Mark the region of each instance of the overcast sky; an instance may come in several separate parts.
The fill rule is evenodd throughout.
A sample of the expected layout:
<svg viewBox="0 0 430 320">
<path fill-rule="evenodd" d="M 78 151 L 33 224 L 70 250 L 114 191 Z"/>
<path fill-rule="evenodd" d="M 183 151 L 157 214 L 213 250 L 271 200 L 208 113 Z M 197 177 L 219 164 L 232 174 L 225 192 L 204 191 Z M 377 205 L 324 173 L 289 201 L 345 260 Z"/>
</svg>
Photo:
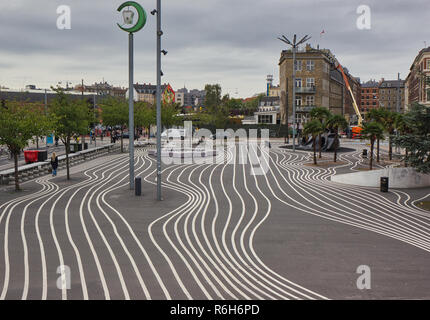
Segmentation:
<svg viewBox="0 0 430 320">
<path fill-rule="evenodd" d="M 247 97 L 265 90 L 265 76 L 273 73 L 276 85 L 279 81 L 278 63 L 281 51 L 286 46 L 275 38 L 283 34 L 290 38 L 296 32 L 298 36 L 311 35 L 311 45 L 331 49 L 341 63 L 355 76 L 364 80 L 385 78 L 395 80 L 399 71 L 404 80 L 418 51 L 424 47 L 424 40 L 430 47 L 430 0 L 162 0 L 163 48 L 170 52 L 162 61 L 164 75 L 163 82 L 169 82 L 175 90 L 182 87 L 202 89 L 206 83 L 220 83 L 225 93 L 230 93 L 232 97 Z M 116 10 L 123 0 L 0 0 L 0 85 L 12 88 L 21 88 L 28 84 L 34 84 L 42 88 L 61 82 L 71 81 L 75 86 L 83 78 L 87 85 L 103 79 L 115 85 L 127 87 L 128 75 L 127 35 L 115 25 L 123 20 Z M 157 5 L 155 0 L 138 0 L 148 12 L 147 24 L 135 37 L 135 82 L 156 83 L 155 63 L 155 17 L 149 13 Z M 71 9 L 71 30 L 57 30 L 58 5 L 69 5 Z M 361 30 L 357 28 L 357 8 L 361 5 L 368 5 L 371 10 L 371 30 Z M 322 29 L 326 33 L 320 36 Z"/>
</svg>

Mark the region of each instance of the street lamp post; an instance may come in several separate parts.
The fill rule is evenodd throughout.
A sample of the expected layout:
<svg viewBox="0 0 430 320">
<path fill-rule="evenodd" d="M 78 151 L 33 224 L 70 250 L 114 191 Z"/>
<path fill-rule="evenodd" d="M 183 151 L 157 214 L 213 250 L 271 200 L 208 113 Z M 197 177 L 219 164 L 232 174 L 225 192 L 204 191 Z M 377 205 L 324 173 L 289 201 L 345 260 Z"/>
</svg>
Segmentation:
<svg viewBox="0 0 430 320">
<path fill-rule="evenodd" d="M 134 54 L 133 56 L 134 48 L 134 33 L 142 29 L 146 23 L 147 16 L 145 11 L 141 5 L 133 1 L 127 1 L 120 6 L 117 11 L 122 11 L 126 7 L 134 7 L 138 14 L 138 20 L 136 24 L 133 24 L 134 12 L 128 9 L 123 11 L 124 25 L 133 25 L 127 29 L 121 25 L 117 24 L 122 30 L 129 33 L 129 124 L 128 128 L 129 132 L 129 180 L 130 189 L 134 190 L 134 111 L 133 86 Z"/>
<path fill-rule="evenodd" d="M 163 34 L 161 27 L 161 0 L 157 0 L 157 6 L 155 10 L 151 11 L 152 16 L 153 15 L 157 14 L 157 28 L 156 32 L 157 46 L 157 53 L 156 57 L 157 61 L 156 70 L 157 85 L 156 90 L 156 118 L 157 134 L 156 138 L 157 142 L 157 200 L 160 201 L 162 200 L 161 185 L 162 181 L 161 180 L 161 132 L 162 128 L 161 117 L 161 77 L 163 74 L 161 68 L 161 52 L 165 55 L 167 54 L 167 51 L 161 49 L 161 38 Z"/>
<path fill-rule="evenodd" d="M 281 39 L 279 36 L 278 39 L 292 47 L 293 62 L 292 83 L 292 94 L 293 116 L 293 150 L 295 153 L 296 149 L 296 146 L 295 135 L 297 135 L 296 120 L 296 65 L 296 51 L 299 45 L 302 44 L 312 38 L 307 35 L 302 38 L 299 42 L 296 42 L 297 38 L 296 33 L 295 35 L 294 33 L 293 42 L 289 41 L 283 34 Z"/>
</svg>

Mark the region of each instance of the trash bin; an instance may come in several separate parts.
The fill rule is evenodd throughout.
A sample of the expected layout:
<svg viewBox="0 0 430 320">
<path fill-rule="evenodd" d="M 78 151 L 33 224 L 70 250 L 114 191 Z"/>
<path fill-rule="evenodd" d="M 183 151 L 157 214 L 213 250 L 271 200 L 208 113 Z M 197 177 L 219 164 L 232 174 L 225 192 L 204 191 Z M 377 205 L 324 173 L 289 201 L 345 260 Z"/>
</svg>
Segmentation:
<svg viewBox="0 0 430 320">
<path fill-rule="evenodd" d="M 389 178 L 387 177 L 381 177 L 380 184 L 380 191 L 383 192 L 388 192 L 389 186 Z"/>
<path fill-rule="evenodd" d="M 362 157 L 364 158 L 368 158 L 367 157 L 368 154 L 367 149 L 363 149 L 362 153 Z"/>
<path fill-rule="evenodd" d="M 48 158 L 48 151 L 46 150 L 37 150 L 38 152 L 38 159 L 37 157 L 38 162 L 42 162 L 47 160 Z"/>
<path fill-rule="evenodd" d="M 84 150 L 87 150 L 88 148 L 88 143 L 85 142 L 84 145 Z"/>
<path fill-rule="evenodd" d="M 135 180 L 135 195 L 137 196 L 141 196 L 141 177 L 136 177 Z"/>
<path fill-rule="evenodd" d="M 25 150 L 24 153 L 25 162 L 28 164 L 29 163 L 33 163 L 38 162 L 38 151 L 36 150 Z"/>
</svg>

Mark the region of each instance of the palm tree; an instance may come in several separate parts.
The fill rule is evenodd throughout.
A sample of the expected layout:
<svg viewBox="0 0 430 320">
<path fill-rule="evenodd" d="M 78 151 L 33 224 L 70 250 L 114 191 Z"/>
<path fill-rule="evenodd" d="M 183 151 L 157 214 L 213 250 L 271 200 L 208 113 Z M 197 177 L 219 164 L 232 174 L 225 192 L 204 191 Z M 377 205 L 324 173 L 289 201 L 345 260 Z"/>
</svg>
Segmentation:
<svg viewBox="0 0 430 320">
<path fill-rule="evenodd" d="M 372 121 L 374 121 L 381 124 L 382 125 L 384 124 L 383 117 L 384 117 L 385 109 L 379 108 L 377 109 L 371 109 L 367 114 L 367 118 Z M 379 164 L 380 160 L 380 139 L 377 139 L 377 161 Z"/>
<path fill-rule="evenodd" d="M 312 135 L 313 143 L 313 154 L 314 164 L 317 165 L 316 148 L 316 137 L 322 135 L 320 134 L 324 132 L 324 128 L 323 126 L 319 120 L 315 119 L 305 124 L 303 132 L 306 135 Z"/>
<path fill-rule="evenodd" d="M 335 133 L 335 141 L 334 158 L 334 162 L 337 162 L 337 150 L 339 146 L 339 137 L 338 133 L 339 129 L 345 129 L 348 127 L 348 123 L 345 118 L 341 115 L 332 115 L 331 117 L 327 119 L 326 124 L 327 128 L 333 130 Z"/>
<path fill-rule="evenodd" d="M 324 126 L 323 125 L 324 121 L 330 117 L 331 113 L 327 108 L 323 107 L 316 107 L 311 110 L 310 115 L 312 120 L 317 120 L 320 122 L 321 126 L 326 127 Z M 324 133 L 324 129 L 323 131 L 319 133 L 318 137 L 319 143 L 319 158 L 323 157 L 322 156 L 321 154 L 322 150 L 322 143 L 321 134 Z"/>
<path fill-rule="evenodd" d="M 370 140 L 371 144 L 370 161 L 370 170 L 374 169 L 373 168 L 373 156 L 374 146 L 375 140 L 380 139 L 384 139 L 384 130 L 383 126 L 379 123 L 374 121 L 370 121 L 372 122 L 364 123 L 362 132 L 361 133 L 361 139 Z"/>
<path fill-rule="evenodd" d="M 392 160 L 392 136 L 394 133 L 395 125 L 395 121 L 397 116 L 397 112 L 392 112 L 388 110 L 384 109 L 383 113 L 382 114 L 382 119 L 383 125 L 389 136 L 389 160 Z"/>
</svg>

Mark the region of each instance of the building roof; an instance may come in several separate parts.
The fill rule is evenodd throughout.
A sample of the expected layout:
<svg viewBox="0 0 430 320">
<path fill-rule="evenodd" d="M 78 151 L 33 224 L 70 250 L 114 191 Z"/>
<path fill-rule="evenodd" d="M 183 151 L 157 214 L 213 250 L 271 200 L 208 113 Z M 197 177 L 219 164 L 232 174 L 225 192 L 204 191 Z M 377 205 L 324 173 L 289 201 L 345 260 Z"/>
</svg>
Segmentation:
<svg viewBox="0 0 430 320">
<path fill-rule="evenodd" d="M 157 87 L 156 85 L 146 84 L 138 84 L 138 83 L 134 85 L 135 90 L 139 93 L 145 94 L 143 93 L 150 94 L 155 94 L 156 92 Z M 163 84 L 162 86 L 161 84 L 161 91 L 164 91 L 168 86 L 167 84 Z"/>
<path fill-rule="evenodd" d="M 377 81 L 373 80 L 370 80 L 366 82 L 361 84 L 361 87 L 364 88 L 374 88 L 379 87 L 379 83 Z"/>
<path fill-rule="evenodd" d="M 260 101 L 263 102 L 273 102 L 280 101 L 280 97 L 278 96 L 266 96 L 262 97 Z"/>
<path fill-rule="evenodd" d="M 401 88 L 405 86 L 405 81 L 403 80 L 384 80 L 380 82 L 379 87 L 382 88 L 396 88 L 400 86 Z"/>
</svg>

